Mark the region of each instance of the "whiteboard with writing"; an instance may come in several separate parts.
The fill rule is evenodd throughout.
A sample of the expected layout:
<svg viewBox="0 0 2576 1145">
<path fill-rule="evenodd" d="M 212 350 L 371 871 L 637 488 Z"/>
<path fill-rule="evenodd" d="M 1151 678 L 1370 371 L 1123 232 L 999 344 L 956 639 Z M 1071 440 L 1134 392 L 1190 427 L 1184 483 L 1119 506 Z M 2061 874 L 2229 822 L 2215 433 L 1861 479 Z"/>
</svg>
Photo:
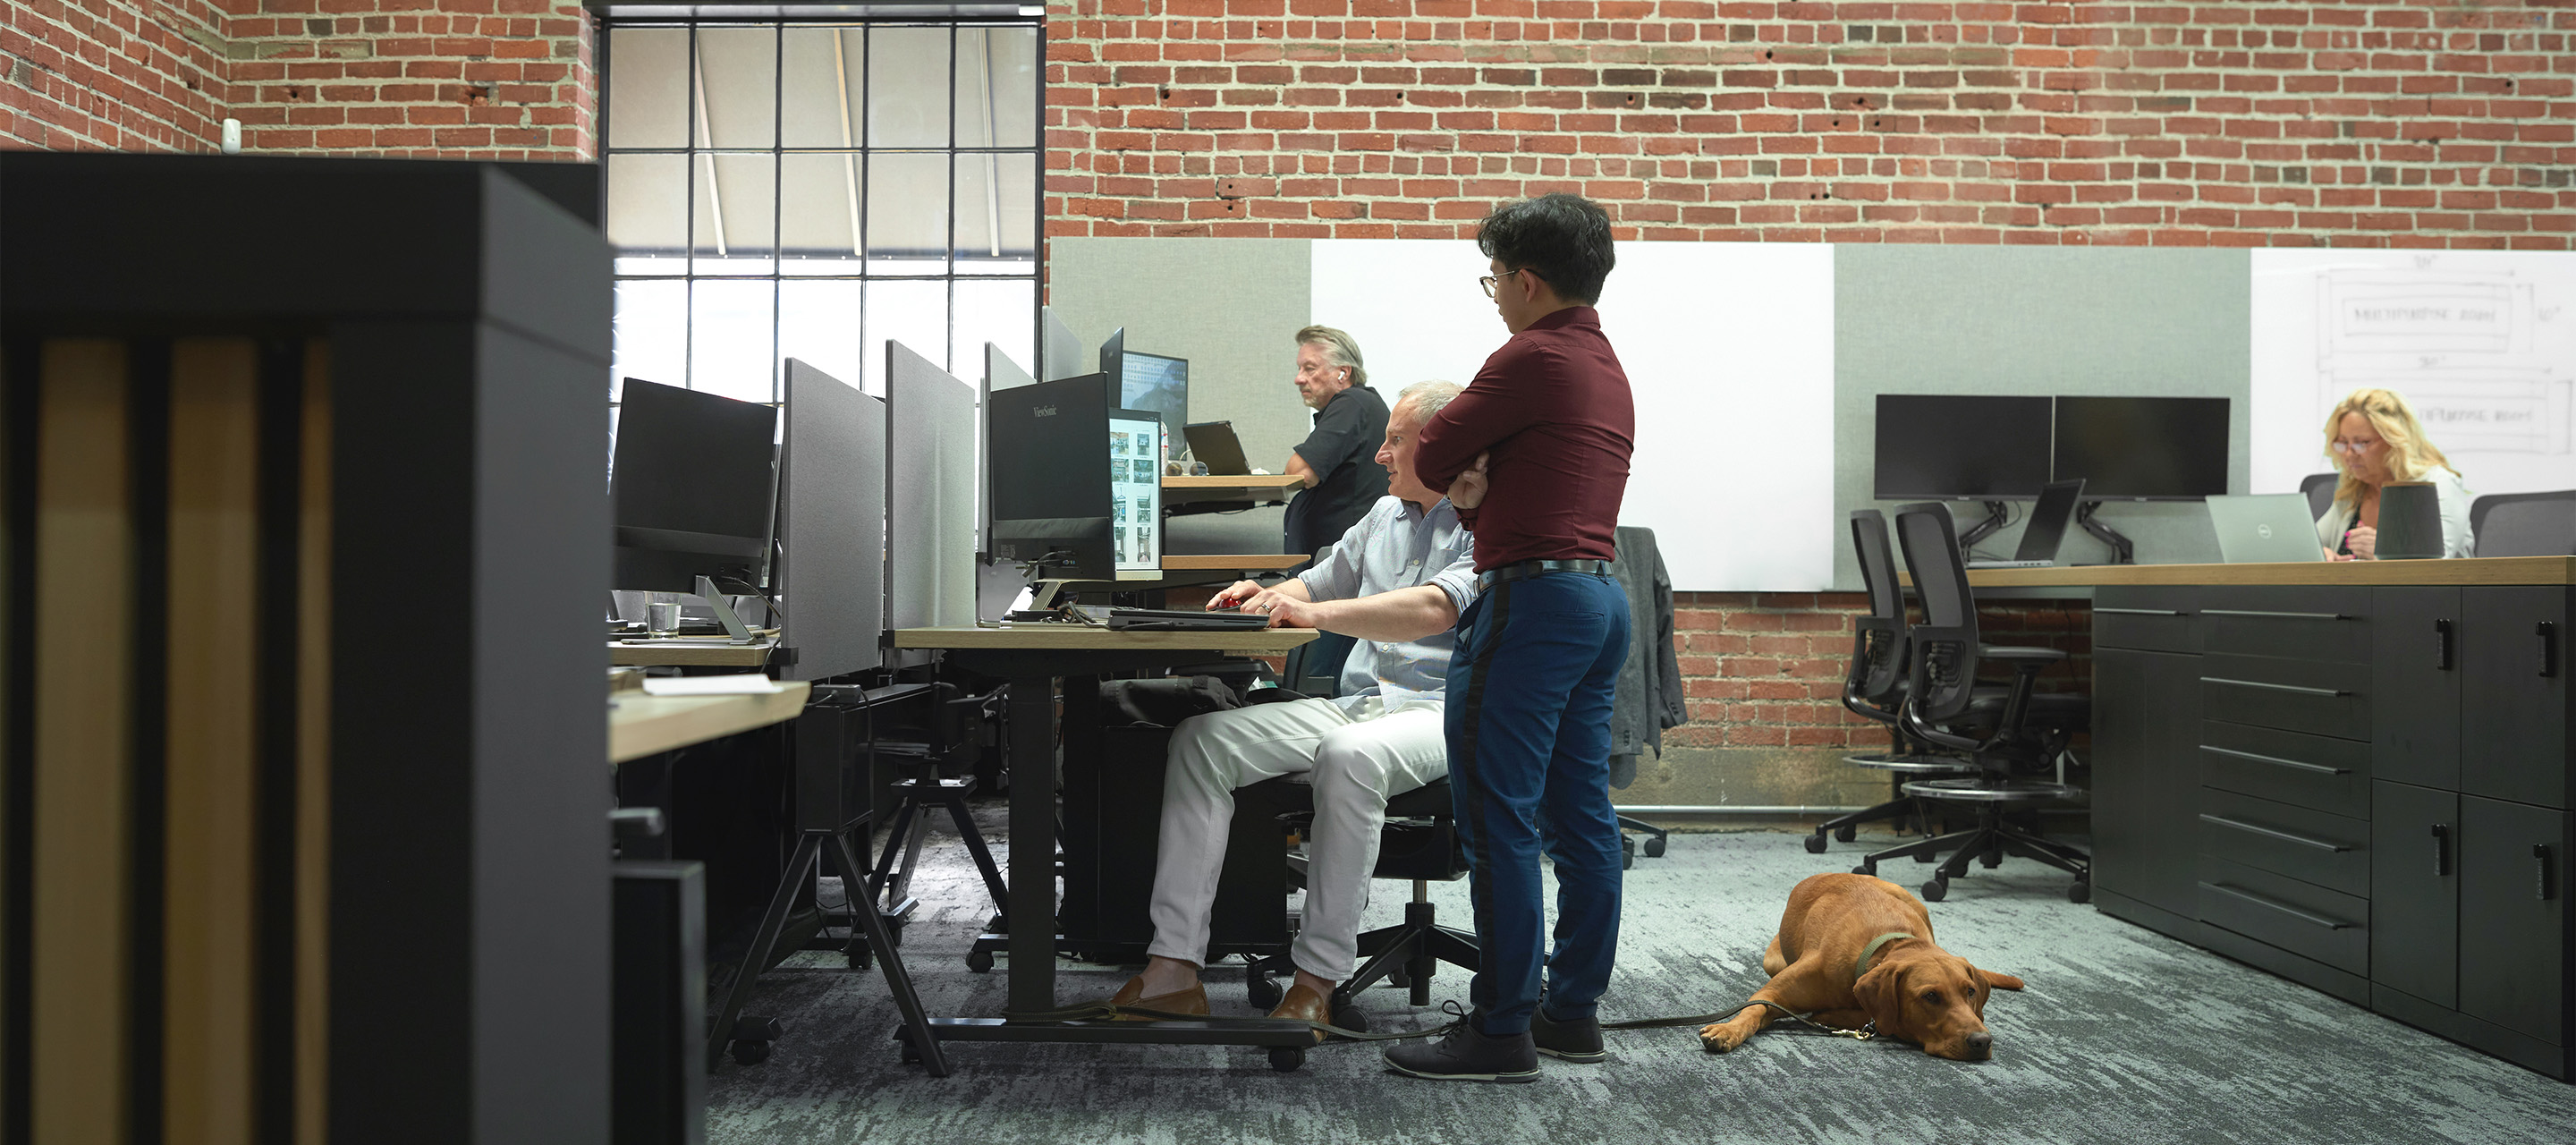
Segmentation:
<svg viewBox="0 0 2576 1145">
<path fill-rule="evenodd" d="M 2251 485 L 2254 492 L 2293 492 L 2302 476 L 2333 468 L 2325 455 L 2324 419 L 2342 398 L 2362 387 L 2393 389 L 2413 404 L 2433 444 L 2445 453 L 2475 495 L 2576 488 L 2576 318 L 2576 254 L 2549 252 L 2266 250 L 2252 252 Z"/>
<path fill-rule="evenodd" d="M 1653 529 L 1676 591 L 1814 591 L 1830 588 L 1838 529 L 1834 501 L 1834 301 L 1832 248 L 1827 244 L 1629 243 L 1621 244 L 1600 304 L 1603 327 L 1630 379 L 1637 409 L 1636 447 L 1620 523 Z M 1486 257 L 1464 240 L 1316 240 L 1312 253 L 1312 319 L 1350 332 L 1362 350 L 1371 383 L 1391 404 L 1402 387 L 1427 378 L 1467 384 L 1509 333 L 1474 279 L 1489 272 Z"/>
</svg>

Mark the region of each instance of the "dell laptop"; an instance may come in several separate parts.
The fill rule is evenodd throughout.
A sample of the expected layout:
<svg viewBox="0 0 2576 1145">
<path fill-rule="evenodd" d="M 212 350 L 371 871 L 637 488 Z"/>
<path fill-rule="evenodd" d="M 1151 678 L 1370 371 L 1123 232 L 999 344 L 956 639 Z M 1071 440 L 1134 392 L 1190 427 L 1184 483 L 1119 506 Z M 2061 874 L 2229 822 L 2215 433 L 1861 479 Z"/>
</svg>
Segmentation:
<svg viewBox="0 0 2576 1145">
<path fill-rule="evenodd" d="M 1242 446 L 1229 421 L 1190 423 L 1184 427 L 1184 436 L 1192 456 L 1205 465 L 1209 475 L 1249 475 L 1251 470 Z"/>
<path fill-rule="evenodd" d="M 2296 493 L 2256 495 L 2208 496 L 2205 500 L 2225 564 L 2318 562 L 2328 559 L 2320 542 L 2306 495 Z"/>
<path fill-rule="evenodd" d="M 1971 569 L 2044 568 L 2055 566 L 2065 533 L 2079 503 L 2084 482 L 2080 479 L 2046 483 L 2027 519 L 2014 560 L 1969 560 L 1965 566 Z"/>
</svg>

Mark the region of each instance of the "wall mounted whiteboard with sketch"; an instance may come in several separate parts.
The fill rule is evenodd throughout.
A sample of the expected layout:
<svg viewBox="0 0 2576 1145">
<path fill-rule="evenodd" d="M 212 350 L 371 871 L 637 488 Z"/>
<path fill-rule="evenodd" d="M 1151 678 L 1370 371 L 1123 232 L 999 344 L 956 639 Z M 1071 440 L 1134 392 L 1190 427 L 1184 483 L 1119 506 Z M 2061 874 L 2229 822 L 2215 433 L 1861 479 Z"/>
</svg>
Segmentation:
<svg viewBox="0 0 2576 1145">
<path fill-rule="evenodd" d="M 2576 488 L 2576 255 L 2542 252 L 2257 250 L 2252 255 L 2252 484 L 2255 492 L 2294 492 L 2303 474 L 2326 471 L 2322 427 L 2333 406 L 2356 388 L 2389 388 L 2405 395 L 2475 494 Z"/>
</svg>

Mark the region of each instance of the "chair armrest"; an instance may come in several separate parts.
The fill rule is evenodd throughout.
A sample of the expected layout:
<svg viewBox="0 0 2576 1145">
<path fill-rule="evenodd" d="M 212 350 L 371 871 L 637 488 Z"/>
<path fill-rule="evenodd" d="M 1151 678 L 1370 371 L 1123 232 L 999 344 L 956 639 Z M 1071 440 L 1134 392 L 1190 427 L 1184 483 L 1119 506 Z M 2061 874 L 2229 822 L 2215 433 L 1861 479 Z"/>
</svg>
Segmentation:
<svg viewBox="0 0 2576 1145">
<path fill-rule="evenodd" d="M 1978 655 L 1982 659 L 2040 661 L 2048 662 L 2061 661 L 2067 658 L 2068 653 L 2059 649 L 2038 647 L 1996 646 L 1979 645 Z"/>
</svg>

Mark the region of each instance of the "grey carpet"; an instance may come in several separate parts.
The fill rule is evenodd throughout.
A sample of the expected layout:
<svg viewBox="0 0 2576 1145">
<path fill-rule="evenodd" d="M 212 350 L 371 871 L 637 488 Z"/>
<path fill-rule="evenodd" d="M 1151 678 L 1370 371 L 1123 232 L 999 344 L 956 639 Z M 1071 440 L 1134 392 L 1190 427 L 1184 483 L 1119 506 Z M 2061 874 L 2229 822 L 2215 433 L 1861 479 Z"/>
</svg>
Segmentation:
<svg viewBox="0 0 2576 1145">
<path fill-rule="evenodd" d="M 762 980 L 753 1010 L 781 1016 L 790 1028 L 766 1063 L 723 1063 L 709 1082 L 709 1141 L 721 1145 L 824 1142 L 1186 1143 L 1815 1141 L 1820 1142 L 2507 1142 L 2571 1140 L 2568 1086 L 2064 900 L 2065 877 L 2022 860 L 1974 873 L 1931 909 L 1941 945 L 1981 965 L 2027 978 L 2026 993 L 1997 992 L 1986 1013 L 1997 1058 L 1977 1065 L 1933 1059 L 1910 1047 L 1772 1030 L 1731 1055 L 1708 1056 L 1687 1029 L 1610 1034 L 1611 1062 L 1587 1067 L 1548 1062 L 1537 1084 L 1506 1086 L 1422 1082 L 1387 1072 L 1374 1045 L 1319 1047 L 1297 1073 L 1274 1073 L 1256 1048 L 952 1045 L 953 1076 L 935 1080 L 899 1063 L 881 977 L 847 971 L 837 955 L 800 954 Z M 1708 1012 L 1740 1002 L 1764 979 L 1758 962 L 1790 887 L 1808 874 L 1847 869 L 1870 837 L 1810 856 L 1789 833 L 1674 834 L 1668 854 L 1628 871 L 1620 960 L 1604 1018 Z M 927 905 L 903 943 L 907 962 L 933 1015 L 991 1015 L 1002 1009 L 1004 973 L 969 974 L 961 954 L 988 908 L 954 837 L 939 834 L 916 889 Z M 1374 990 L 1364 1005 L 1379 1029 L 1436 1021 L 1439 999 L 1464 999 L 1466 975 L 1447 968 L 1434 982 L 1434 1011 L 1412 1010 L 1399 990 Z M 1107 996 L 1130 971 L 1065 962 L 1058 993 L 1065 1003 Z M 1218 1013 L 1252 1014 L 1236 973 L 1222 972 L 1210 994 Z M 1381 883 L 1370 926 L 1398 922 L 1406 887 Z M 1464 883 L 1434 886 L 1443 921 L 1465 925 Z M 1918 884 L 1925 868 L 1900 860 L 1881 873 Z"/>
</svg>

